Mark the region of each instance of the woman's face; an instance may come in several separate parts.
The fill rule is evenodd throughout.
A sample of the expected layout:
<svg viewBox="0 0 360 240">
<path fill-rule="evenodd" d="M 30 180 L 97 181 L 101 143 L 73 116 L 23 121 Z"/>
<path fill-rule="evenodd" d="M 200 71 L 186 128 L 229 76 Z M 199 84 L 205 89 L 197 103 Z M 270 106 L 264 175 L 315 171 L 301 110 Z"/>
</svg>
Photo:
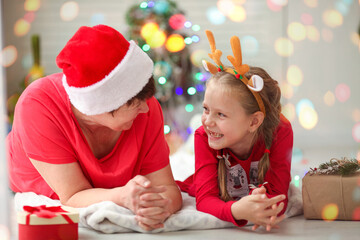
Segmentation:
<svg viewBox="0 0 360 240">
<path fill-rule="evenodd" d="M 249 130 L 251 125 L 252 119 L 251 115 L 249 116 L 239 102 L 238 98 L 232 91 L 226 91 L 226 86 L 222 85 L 217 85 L 213 82 L 210 82 L 207 87 L 204 98 L 203 105 L 202 124 L 208 136 L 208 143 L 211 148 L 218 150 L 225 148 L 228 148 L 235 153 L 241 153 L 243 147 L 248 145 L 248 143 L 252 141 L 253 134 Z"/>
<path fill-rule="evenodd" d="M 89 116 L 89 119 L 92 123 L 106 127 L 118 132 L 130 129 L 135 119 L 139 114 L 148 112 L 149 108 L 145 100 L 141 101 L 142 100 L 136 100 L 130 105 L 124 104 L 112 113 L 114 114 L 109 113 L 105 113 L 97 115 Z"/>
</svg>

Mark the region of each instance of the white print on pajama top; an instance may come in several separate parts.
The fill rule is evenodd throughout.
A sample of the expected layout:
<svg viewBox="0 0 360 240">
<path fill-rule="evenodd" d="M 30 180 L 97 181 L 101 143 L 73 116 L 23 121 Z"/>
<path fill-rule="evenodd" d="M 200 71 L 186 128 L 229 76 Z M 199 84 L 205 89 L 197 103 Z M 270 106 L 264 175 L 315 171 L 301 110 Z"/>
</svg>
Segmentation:
<svg viewBox="0 0 360 240">
<path fill-rule="evenodd" d="M 218 156 L 218 158 L 222 158 L 225 160 L 226 170 L 226 174 L 227 190 L 230 196 L 234 199 L 238 200 L 243 197 L 249 195 L 250 190 L 249 185 L 247 178 L 246 172 L 240 164 L 238 164 L 231 166 L 230 160 L 230 156 L 231 155 L 227 154 L 222 156 L 223 157 Z M 257 186 L 258 184 L 258 161 L 254 162 L 251 162 L 249 174 L 250 184 Z"/>
</svg>

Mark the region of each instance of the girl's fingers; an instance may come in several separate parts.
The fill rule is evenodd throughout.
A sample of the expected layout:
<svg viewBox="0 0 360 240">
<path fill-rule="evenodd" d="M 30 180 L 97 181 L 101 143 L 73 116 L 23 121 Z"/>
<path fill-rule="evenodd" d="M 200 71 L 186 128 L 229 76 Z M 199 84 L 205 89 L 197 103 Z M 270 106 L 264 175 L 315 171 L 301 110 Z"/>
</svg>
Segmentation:
<svg viewBox="0 0 360 240">
<path fill-rule="evenodd" d="M 162 200 L 146 201 L 140 201 L 139 205 L 144 208 L 158 207 L 165 208 L 167 207 L 169 202 L 168 199 L 160 199 Z"/>
</svg>

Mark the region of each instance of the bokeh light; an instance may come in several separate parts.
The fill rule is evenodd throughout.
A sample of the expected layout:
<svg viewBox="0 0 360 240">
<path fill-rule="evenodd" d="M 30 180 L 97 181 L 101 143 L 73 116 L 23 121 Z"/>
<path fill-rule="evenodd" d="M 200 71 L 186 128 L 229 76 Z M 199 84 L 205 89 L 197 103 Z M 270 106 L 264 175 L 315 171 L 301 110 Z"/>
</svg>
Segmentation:
<svg viewBox="0 0 360 240">
<path fill-rule="evenodd" d="M 313 24 L 313 19 L 312 15 L 311 15 L 307 13 L 303 13 L 302 15 L 301 13 L 301 20 L 304 24 L 309 25 Z"/>
<path fill-rule="evenodd" d="M 342 16 L 338 11 L 334 10 L 327 10 L 323 12 L 322 18 L 324 23 L 328 26 L 334 28 L 339 26 L 342 25 L 343 21 L 343 17 Z"/>
<path fill-rule="evenodd" d="M 184 27 L 184 23 L 186 22 L 186 19 L 184 15 L 182 14 L 175 14 L 170 17 L 169 22 L 170 27 L 174 29 L 174 30 L 178 30 Z"/>
<path fill-rule="evenodd" d="M 354 209 L 352 217 L 352 220 L 356 221 L 360 221 L 360 207 L 358 207 Z"/>
<path fill-rule="evenodd" d="M 283 57 L 288 57 L 292 55 L 294 50 L 294 48 L 293 44 L 289 39 L 285 38 L 278 38 L 275 42 L 275 50 L 277 54 Z"/>
<path fill-rule="evenodd" d="M 323 40 L 327 42 L 331 42 L 333 39 L 333 32 L 331 30 L 327 29 L 322 29 L 321 33 Z"/>
<path fill-rule="evenodd" d="M 190 95 L 192 95 L 196 94 L 197 90 L 196 92 L 196 88 L 192 87 L 190 87 L 187 89 L 187 93 Z"/>
<path fill-rule="evenodd" d="M 71 21 L 77 17 L 79 12 L 79 7 L 78 3 L 73 1 L 68 1 L 70 2 L 66 2 L 61 6 L 60 11 L 60 16 L 63 21 Z"/>
<path fill-rule="evenodd" d="M 165 61 L 159 61 L 154 64 L 154 68 L 153 73 L 155 78 L 159 78 L 161 76 L 165 76 L 163 77 L 167 78 L 171 75 L 172 71 L 170 64 Z"/>
<path fill-rule="evenodd" d="M 299 187 L 300 185 L 300 176 L 299 175 L 295 175 L 293 179 L 293 184 L 294 182 L 295 187 Z"/>
<path fill-rule="evenodd" d="M 40 0 L 26 0 L 24 4 L 24 7 L 25 11 L 34 12 L 32 11 L 37 11 L 40 7 Z"/>
<path fill-rule="evenodd" d="M 196 50 L 191 53 L 190 59 L 193 65 L 195 65 L 197 67 L 202 67 L 202 60 L 208 58 L 208 52 L 204 50 L 200 49 Z"/>
<path fill-rule="evenodd" d="M 185 107 L 186 112 L 192 112 L 194 110 L 194 106 L 191 104 L 187 104 Z"/>
<path fill-rule="evenodd" d="M 343 103 L 347 101 L 350 97 L 351 93 L 350 88 L 349 86 L 343 83 L 339 84 L 338 84 L 335 89 L 335 95 L 338 100 L 339 101 Z"/>
<path fill-rule="evenodd" d="M 337 1 L 335 4 L 335 8 L 340 14 L 344 16 L 345 15 L 347 15 L 349 11 L 349 7 L 347 3 L 341 1 Z"/>
<path fill-rule="evenodd" d="M 294 147 L 293 149 L 292 158 L 292 162 L 295 163 L 300 163 L 302 161 L 303 157 L 303 152 L 300 148 Z"/>
<path fill-rule="evenodd" d="M 158 24 L 153 22 L 149 22 L 149 23 L 144 24 L 142 28 L 141 29 L 140 33 L 143 38 L 145 39 L 150 38 L 153 34 L 159 30 L 159 28 Z"/>
<path fill-rule="evenodd" d="M 320 34 L 318 30 L 315 26 L 309 25 L 310 26 L 306 26 L 306 28 L 307 38 L 312 41 L 315 42 L 319 41 L 320 37 Z"/>
<path fill-rule="evenodd" d="M 175 93 L 178 95 L 182 95 L 183 93 L 183 89 L 181 87 L 177 87 L 175 90 Z"/>
<path fill-rule="evenodd" d="M 355 141 L 360 143 L 360 123 L 356 123 L 353 127 L 352 130 L 352 134 L 353 138 Z"/>
<path fill-rule="evenodd" d="M 171 52 L 178 52 L 184 49 L 185 48 L 185 44 L 184 39 L 181 35 L 177 34 L 173 34 L 168 37 L 168 38 L 165 45 L 166 49 Z"/>
<path fill-rule="evenodd" d="M 225 15 L 220 12 L 217 7 L 211 7 L 207 9 L 206 14 L 207 18 L 209 22 L 215 25 L 219 25 L 223 24 L 226 20 L 226 19 Z"/>
<path fill-rule="evenodd" d="M 242 22 L 246 20 L 246 13 L 245 9 L 241 6 L 234 6 L 231 10 L 231 11 L 228 16 L 233 22 Z"/>
<path fill-rule="evenodd" d="M 295 110 L 295 106 L 291 103 L 287 103 L 286 105 L 282 106 L 282 114 L 291 122 L 295 120 L 295 115 L 296 117 Z"/>
<path fill-rule="evenodd" d="M 314 108 L 309 107 L 305 107 L 301 109 L 299 116 L 299 121 L 301 126 L 305 129 L 310 130 L 314 128 L 317 125 L 318 121 L 318 115 Z"/>
<path fill-rule="evenodd" d="M 245 36 L 240 39 L 241 43 L 242 51 L 243 56 L 253 57 L 257 56 L 257 55 L 259 51 L 259 43 L 257 39 L 255 37 L 247 35 L 248 36 Z"/>
<path fill-rule="evenodd" d="M 158 14 L 163 14 L 168 12 L 169 8 L 169 3 L 167 1 L 163 0 L 158 0 L 155 2 L 154 9 L 153 7 L 154 11 Z"/>
<path fill-rule="evenodd" d="M 8 67 L 12 65 L 17 59 L 17 57 L 18 53 L 16 47 L 12 45 L 10 45 L 2 49 L 2 50 L 0 54 L 0 61 L 2 66 L 4 67 Z"/>
<path fill-rule="evenodd" d="M 287 33 L 289 37 L 290 38 L 295 41 L 301 41 L 305 39 L 306 37 L 306 29 L 303 24 L 302 24 L 298 22 L 293 22 L 289 24 L 287 29 Z"/>
<path fill-rule="evenodd" d="M 151 36 L 151 37 L 146 38 L 147 45 L 148 43 L 151 48 L 157 48 L 163 46 L 166 40 L 166 36 L 164 32 L 159 30 L 159 31 L 154 32 Z"/>
<path fill-rule="evenodd" d="M 195 31 L 195 32 L 200 30 L 202 28 L 198 25 L 196 24 L 192 26 L 192 30 Z"/>
<path fill-rule="evenodd" d="M 278 4 L 274 3 L 274 1 L 272 0 L 267 0 L 267 4 L 270 10 L 274 11 L 276 12 L 281 10 L 282 8 L 282 6 Z"/>
<path fill-rule="evenodd" d="M 355 32 L 351 32 L 351 33 L 350 37 L 352 42 L 355 46 L 359 46 L 358 45 L 360 41 L 360 36 L 359 34 Z"/>
<path fill-rule="evenodd" d="M 352 118 L 354 122 L 360 122 L 360 109 L 354 109 L 352 113 Z"/>
<path fill-rule="evenodd" d="M 290 84 L 294 86 L 300 86 L 302 84 L 303 80 L 303 74 L 301 70 L 298 66 L 294 65 L 290 65 L 287 71 L 287 80 L 289 83 Z"/>
<path fill-rule="evenodd" d="M 280 85 L 282 96 L 283 97 L 287 99 L 291 99 L 293 97 L 294 93 L 293 87 L 288 83 L 286 82 L 282 82 Z"/>
<path fill-rule="evenodd" d="M 298 103 L 296 107 L 296 114 L 299 116 L 302 109 L 306 107 L 309 107 L 314 109 L 314 106 L 311 100 L 304 98 L 305 99 L 301 99 Z"/>
<path fill-rule="evenodd" d="M 308 7 L 313 8 L 314 8 L 318 6 L 318 0 L 304 0 L 304 2 Z"/>
<path fill-rule="evenodd" d="M 100 13 L 96 13 L 98 14 L 93 14 L 91 17 L 91 25 L 94 26 L 100 24 L 104 24 L 105 22 L 105 18 L 104 14 Z"/>
<path fill-rule="evenodd" d="M 171 129 L 169 125 L 164 125 L 164 134 L 166 134 L 170 133 Z"/>
<path fill-rule="evenodd" d="M 164 77 L 162 76 L 158 78 L 158 82 L 160 85 L 164 85 L 167 81 L 168 80 Z"/>
<path fill-rule="evenodd" d="M 29 23 L 32 23 L 34 21 L 35 17 L 35 13 L 33 12 L 27 12 L 24 16 L 24 17 L 23 19 Z"/>
<path fill-rule="evenodd" d="M 338 206 L 335 204 L 332 203 L 325 205 L 323 209 L 322 210 L 322 219 L 326 221 L 332 221 L 336 219 L 338 215 L 339 211 Z"/>
<path fill-rule="evenodd" d="M 26 19 L 20 19 L 16 21 L 14 28 L 14 33 L 15 35 L 20 37 L 25 35 L 29 32 L 30 28 L 30 23 L 25 20 Z"/>
<path fill-rule="evenodd" d="M 325 104 L 328 106 L 333 106 L 335 103 L 335 96 L 331 91 L 327 91 L 325 94 L 323 99 Z"/>
<path fill-rule="evenodd" d="M 231 10 L 232 9 L 236 6 L 235 5 L 232 0 L 218 0 L 217 3 L 217 7 L 220 12 L 225 15 L 226 15 L 226 16 L 230 14 Z"/>
</svg>

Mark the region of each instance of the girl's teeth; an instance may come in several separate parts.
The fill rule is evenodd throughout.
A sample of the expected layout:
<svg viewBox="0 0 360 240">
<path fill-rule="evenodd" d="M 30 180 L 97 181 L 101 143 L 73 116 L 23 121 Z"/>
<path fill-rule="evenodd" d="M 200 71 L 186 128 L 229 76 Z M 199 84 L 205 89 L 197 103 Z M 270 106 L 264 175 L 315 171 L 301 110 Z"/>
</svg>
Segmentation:
<svg viewBox="0 0 360 240">
<path fill-rule="evenodd" d="M 222 134 L 211 132 L 210 131 L 210 135 L 213 137 L 222 137 Z"/>
</svg>

